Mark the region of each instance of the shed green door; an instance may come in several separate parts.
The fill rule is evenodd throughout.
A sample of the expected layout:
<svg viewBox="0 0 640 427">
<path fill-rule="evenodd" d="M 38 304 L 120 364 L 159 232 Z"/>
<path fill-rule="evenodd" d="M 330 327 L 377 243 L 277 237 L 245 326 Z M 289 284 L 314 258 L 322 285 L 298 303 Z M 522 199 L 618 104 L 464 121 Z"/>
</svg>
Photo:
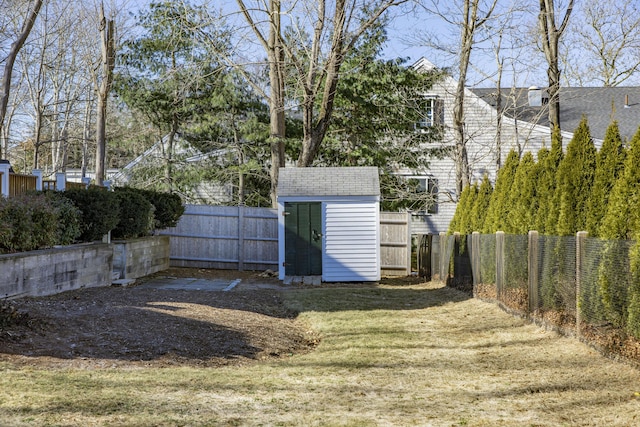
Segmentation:
<svg viewBox="0 0 640 427">
<path fill-rule="evenodd" d="M 321 203 L 317 202 L 285 202 L 285 276 L 309 276 L 322 274 L 322 226 Z"/>
</svg>

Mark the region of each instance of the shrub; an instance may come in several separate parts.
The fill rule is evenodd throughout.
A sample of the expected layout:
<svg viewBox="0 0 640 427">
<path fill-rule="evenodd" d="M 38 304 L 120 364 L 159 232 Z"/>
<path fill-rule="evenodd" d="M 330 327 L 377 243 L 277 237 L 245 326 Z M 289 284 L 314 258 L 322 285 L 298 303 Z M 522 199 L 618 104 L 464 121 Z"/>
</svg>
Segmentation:
<svg viewBox="0 0 640 427">
<path fill-rule="evenodd" d="M 40 194 L 35 195 L 31 194 L 6 199 L 0 197 L 0 249 L 4 252 L 18 252 L 39 249 L 53 246 L 56 242 L 58 223 L 55 210 L 47 198 Z"/>
<path fill-rule="evenodd" d="M 68 245 L 73 243 L 79 238 L 82 233 L 82 212 L 76 207 L 72 201 L 64 196 L 61 192 L 53 191 L 45 191 L 44 193 L 52 207 L 56 216 L 58 226 L 56 236 L 56 244 L 61 245 Z"/>
<path fill-rule="evenodd" d="M 179 195 L 151 190 L 137 190 L 155 207 L 154 216 L 154 221 L 153 225 L 155 229 L 162 229 L 176 226 L 185 209 Z"/>
<path fill-rule="evenodd" d="M 139 190 L 127 187 L 116 187 L 114 193 L 119 201 L 120 211 L 119 220 L 111 235 L 116 238 L 131 238 L 143 236 L 149 234 L 153 228 L 154 218 L 153 206 Z"/>
<path fill-rule="evenodd" d="M 81 211 L 81 234 L 78 238 L 84 242 L 88 242 L 99 240 L 110 231 L 115 228 L 119 221 L 120 209 L 118 198 L 114 193 L 98 187 L 90 187 L 87 189 L 80 189 L 72 188 L 61 193 L 65 197 L 72 201 L 75 206 Z"/>
<path fill-rule="evenodd" d="M 586 218 L 585 214 L 593 183 L 595 173 L 597 152 L 590 134 L 586 118 L 583 117 L 578 127 L 574 132 L 574 136 L 567 146 L 566 155 L 559 165 L 557 173 L 557 186 L 556 190 L 559 209 L 556 230 L 557 235 L 564 236 L 572 235 L 578 231 L 586 229 Z"/>
</svg>

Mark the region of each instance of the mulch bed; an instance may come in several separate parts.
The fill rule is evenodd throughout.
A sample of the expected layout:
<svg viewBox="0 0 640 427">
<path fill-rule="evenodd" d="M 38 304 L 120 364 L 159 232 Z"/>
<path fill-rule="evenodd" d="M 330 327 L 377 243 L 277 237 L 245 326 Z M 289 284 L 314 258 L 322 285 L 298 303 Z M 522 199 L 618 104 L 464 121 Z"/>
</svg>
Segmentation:
<svg viewBox="0 0 640 427">
<path fill-rule="evenodd" d="M 164 366 L 217 366 L 252 363 L 256 361 L 284 357 L 312 350 L 318 344 L 318 337 L 296 319 L 297 314 L 284 306 L 278 280 L 268 276 L 249 272 L 173 268 L 157 274 L 162 276 L 236 279 L 241 278 L 243 284 L 249 285 L 245 290 L 241 287 L 230 292 L 147 289 L 136 286 L 81 289 L 43 298 L 25 298 L 3 302 L 5 322 L 0 323 L 0 362 L 41 367 L 79 367 L 90 368 Z M 251 288 L 251 283 L 272 284 L 272 289 Z"/>
</svg>

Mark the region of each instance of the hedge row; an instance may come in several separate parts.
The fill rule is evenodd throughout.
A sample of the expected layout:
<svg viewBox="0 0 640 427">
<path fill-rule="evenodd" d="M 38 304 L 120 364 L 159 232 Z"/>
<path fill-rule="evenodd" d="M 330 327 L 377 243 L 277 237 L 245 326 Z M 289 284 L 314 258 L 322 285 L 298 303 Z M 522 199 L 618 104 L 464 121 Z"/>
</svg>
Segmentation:
<svg viewBox="0 0 640 427">
<path fill-rule="evenodd" d="M 616 122 L 612 122 L 607 131 L 601 149 L 596 151 L 586 118 L 583 118 L 563 152 L 560 133 L 557 129 L 552 136 L 551 150 L 544 148 L 538 151 L 536 160 L 531 152 L 524 153 L 521 158 L 513 149 L 509 154 L 503 166 L 498 172 L 494 189 L 486 176 L 481 185 L 477 183 L 464 189 L 460 197 L 457 209 L 449 227 L 450 232 L 470 233 L 474 231 L 493 233 L 500 230 L 510 234 L 525 234 L 530 230 L 536 230 L 542 234 L 554 236 L 568 236 L 584 230 L 588 231 L 590 236 L 612 239 L 633 239 L 640 230 L 640 211 L 637 207 L 637 202 L 640 198 L 640 170 L 637 165 L 640 160 L 640 128 L 628 145 L 623 142 Z"/>
<path fill-rule="evenodd" d="M 175 226 L 185 209 L 178 195 L 125 187 L 117 188 L 112 192 L 95 186 L 88 189 L 72 189 L 62 192 L 44 191 L 11 198 L 0 198 L 0 253 L 7 253 L 27 251 L 62 245 L 99 240 L 111 230 L 112 238 L 132 238 L 148 235 L 154 230 Z"/>
<path fill-rule="evenodd" d="M 497 176 L 494 189 L 486 177 L 483 182 L 466 188 L 461 195 L 456 212 L 450 226 L 450 232 L 458 231 L 465 235 L 475 231 L 491 233 L 501 230 L 509 234 L 525 235 L 531 229 L 550 236 L 569 236 L 583 230 L 588 231 L 589 236 L 601 239 L 603 246 L 597 255 L 597 282 L 589 294 L 579 296 L 580 309 L 596 320 L 609 323 L 625 330 L 640 340 L 640 167 L 640 128 L 628 144 L 623 142 L 616 121 L 610 124 L 599 152 L 595 147 L 585 118 L 583 119 L 563 152 L 559 131 L 554 132 L 551 150 L 543 149 L 537 153 L 537 163 L 531 153 L 525 153 L 521 158 L 512 150 Z M 541 296 L 545 307 L 560 309 L 563 305 L 561 279 L 555 271 L 548 271 L 541 275 Z M 562 247 L 545 251 L 545 265 L 557 265 L 551 261 L 561 261 Z"/>
</svg>

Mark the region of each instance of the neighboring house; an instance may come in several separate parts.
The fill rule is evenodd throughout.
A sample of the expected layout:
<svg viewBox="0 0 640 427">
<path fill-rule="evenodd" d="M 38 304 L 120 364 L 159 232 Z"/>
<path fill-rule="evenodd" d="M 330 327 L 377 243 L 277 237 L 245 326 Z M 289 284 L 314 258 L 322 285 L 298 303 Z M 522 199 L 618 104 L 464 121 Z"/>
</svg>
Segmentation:
<svg viewBox="0 0 640 427">
<path fill-rule="evenodd" d="M 143 153 L 116 172 L 111 177 L 114 186 L 125 186 L 131 183 L 137 173 L 147 168 L 156 170 L 156 176 L 166 162 L 166 153 L 168 149 L 168 136 L 164 136 L 162 140 L 157 142 Z M 233 200 L 233 185 L 229 183 L 222 184 L 206 181 L 202 181 L 189 190 L 185 194 L 181 194 L 187 203 L 194 204 L 227 204 Z M 173 144 L 173 157 L 176 161 L 174 168 L 192 165 L 204 164 L 207 160 L 225 155 L 227 150 L 215 150 L 209 153 L 203 153 L 181 137 L 175 136 Z"/>
<path fill-rule="evenodd" d="M 464 103 L 468 158 L 472 182 L 480 182 L 486 173 L 494 183 L 499 165 L 503 164 L 512 147 L 520 152 L 530 151 L 536 154 L 541 147 L 550 148 L 551 142 L 547 110 L 548 100 L 544 89 L 531 88 L 501 88 L 499 101 L 497 88 L 466 88 Z M 440 159 L 433 159 L 423 170 L 436 191 L 437 206 L 428 213 L 414 214 L 412 228 L 414 234 L 446 232 L 456 209 L 456 165 L 452 155 L 455 144 L 453 129 L 454 95 L 457 83 L 452 77 L 445 77 L 435 84 L 430 92 L 425 95 L 428 102 L 424 120 L 418 124 L 417 128 L 425 126 L 442 126 L 444 130 L 442 146 L 451 148 L 451 155 Z M 640 87 L 629 87 L 595 88 L 560 88 L 561 125 L 564 148 L 570 140 L 582 117 L 586 116 L 596 147 L 600 148 L 607 128 L 612 120 L 617 120 L 623 138 L 630 139 L 640 124 Z M 435 66 L 423 58 L 412 66 L 419 70 L 431 70 Z M 500 115 L 502 124 L 498 133 L 498 119 Z M 499 104 L 501 113 L 497 109 Z"/>
</svg>

